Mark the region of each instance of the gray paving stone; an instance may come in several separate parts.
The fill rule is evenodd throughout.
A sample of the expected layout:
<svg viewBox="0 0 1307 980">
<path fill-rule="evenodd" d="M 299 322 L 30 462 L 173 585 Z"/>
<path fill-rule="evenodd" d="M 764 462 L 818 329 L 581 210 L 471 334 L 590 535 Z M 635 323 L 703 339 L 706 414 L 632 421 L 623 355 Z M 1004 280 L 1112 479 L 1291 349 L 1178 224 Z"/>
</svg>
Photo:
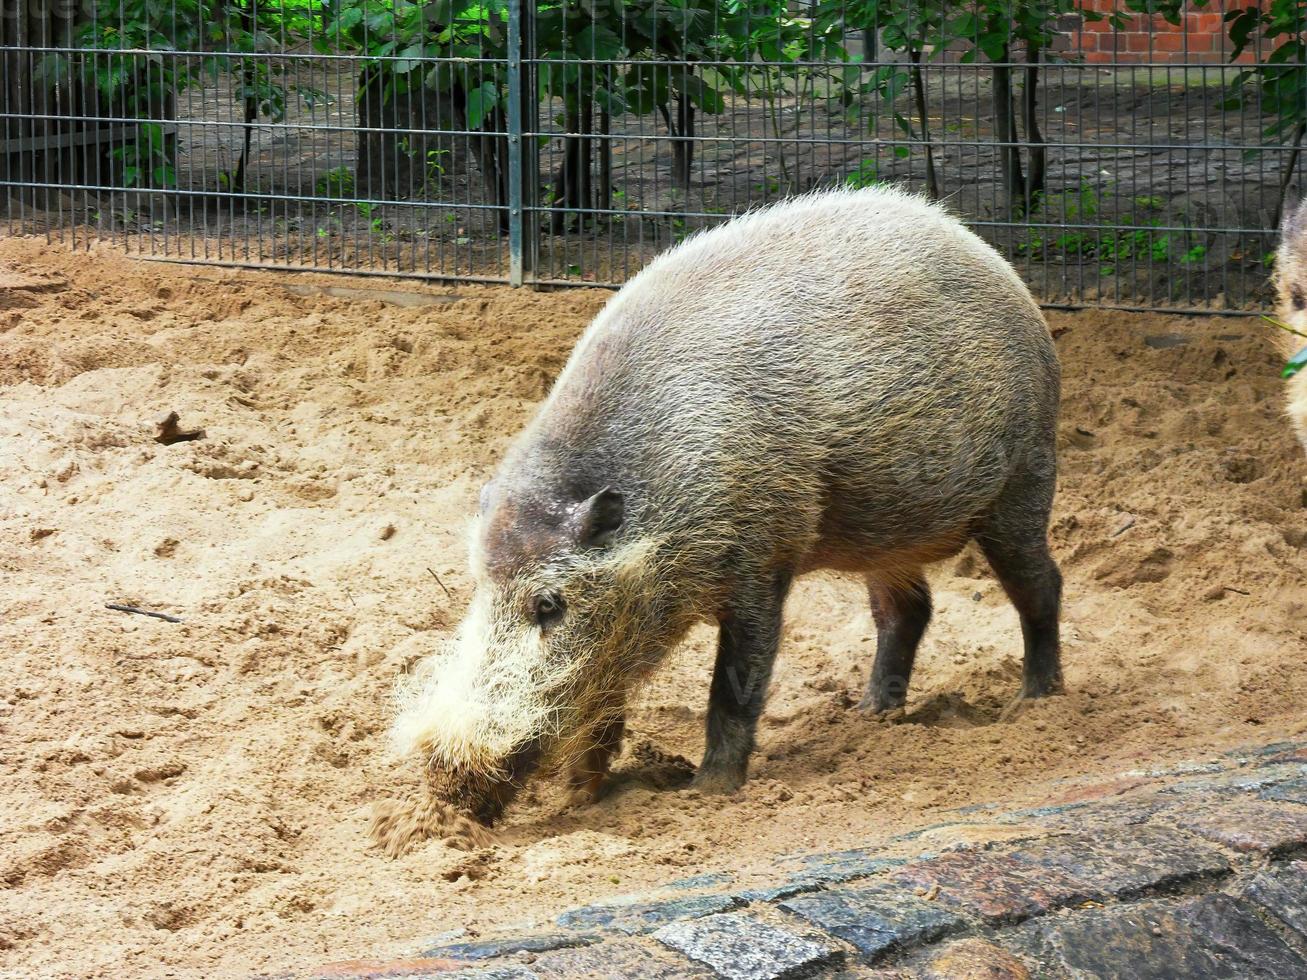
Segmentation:
<svg viewBox="0 0 1307 980">
<path fill-rule="evenodd" d="M 801 976 L 836 960 L 841 955 L 837 949 L 806 938 L 743 913 L 726 913 L 695 920 L 675 923 L 656 931 L 653 937 L 668 947 L 706 965 L 716 974 L 729 980 L 773 980 Z"/>
<path fill-rule="evenodd" d="M 804 855 L 797 858 L 802 870 L 773 886 L 760 887 L 739 892 L 737 896 L 744 902 L 770 902 L 795 895 L 815 891 L 832 884 L 840 884 L 873 876 L 905 864 L 907 859 L 896 857 L 884 857 L 876 850 L 859 848 L 827 853 Z"/>
<path fill-rule="evenodd" d="M 827 932 L 853 945 L 867 961 L 872 962 L 892 951 L 909 948 L 932 942 L 967 926 L 966 920 L 954 912 L 898 888 L 880 886 L 860 889 L 841 889 L 790 898 L 779 905 L 781 909 L 800 916 Z"/>
<path fill-rule="evenodd" d="M 430 975 L 430 980 L 438 980 L 445 977 L 457 978 L 457 980 L 540 980 L 539 976 L 526 966 L 516 965 L 497 966 L 456 971 L 437 975 Z M 409 976 L 404 980 L 428 980 L 420 976 Z"/>
<path fill-rule="evenodd" d="M 559 950 L 539 955 L 531 964 L 531 969 L 544 980 L 575 980 L 582 977 L 591 980 L 681 980 L 685 978 L 707 978 L 712 975 L 704 968 L 675 953 L 671 953 L 648 940 L 616 939 L 599 945 L 577 949 Z"/>
<path fill-rule="evenodd" d="M 668 883 L 665 887 L 669 889 L 684 890 L 694 890 L 724 886 L 731 884 L 734 880 L 734 875 L 729 873 L 721 873 L 711 872 L 675 880 Z"/>
<path fill-rule="evenodd" d="M 1061 913 L 1053 917 L 1033 920 L 998 935 L 997 942 L 1031 965 L 1031 975 L 1052 980 L 1129 977 L 1133 980 L 1175 980 L 1209 975 L 1218 964 L 1209 954 L 1194 947 L 1191 930 L 1173 919 L 1162 922 L 1156 913 L 1133 906 L 1116 906 L 1109 908 Z M 1182 935 L 1173 934 L 1178 927 Z"/>
<path fill-rule="evenodd" d="M 1204 940 L 1205 944 L 1228 963 L 1237 965 L 1239 976 L 1274 978 L 1278 980 L 1301 980 L 1307 976 L 1307 961 L 1258 918 L 1250 904 L 1224 894 L 1211 894 L 1186 902 L 1180 907 L 1180 914 Z"/>
<path fill-rule="evenodd" d="M 1295 862 L 1284 867 L 1261 873 L 1245 887 L 1244 896 L 1258 905 L 1307 940 L 1307 862 Z"/>
<path fill-rule="evenodd" d="M 1049 831 L 1084 833 L 1102 827 L 1116 827 L 1146 823 L 1160 810 L 1175 804 L 1174 798 L 1152 791 L 1145 795 L 1134 795 L 1127 799 L 1114 802 L 1096 801 L 1092 803 L 1077 803 L 1056 805 L 1021 811 L 995 818 L 993 822 L 997 824 L 1035 824 Z"/>
<path fill-rule="evenodd" d="M 1264 789 L 1258 794 L 1259 798 L 1266 800 L 1289 802 L 1307 805 L 1307 777 L 1290 780 Z"/>
<path fill-rule="evenodd" d="M 1230 871 L 1230 864 L 1219 849 L 1180 831 L 1171 828 L 1138 826 L 1097 834 L 1076 835 L 1036 842 L 1012 853 L 1014 860 L 1044 868 L 1054 868 L 1068 873 L 1085 885 L 1084 899 L 1126 898 L 1151 890 L 1164 890 L 1184 885 L 1203 878 L 1223 876 Z"/>
<path fill-rule="evenodd" d="M 1307 964 L 1241 903 L 1221 894 L 1180 902 L 1150 902 L 1062 912 L 1057 916 L 1031 921 L 999 936 L 997 941 L 1032 964 L 1031 975 L 1057 980 L 1087 977 L 1129 977 L 1135 980 L 1301 980 L 1307 973 Z"/>
<path fill-rule="evenodd" d="M 1153 779 L 1180 776 L 1190 776 L 1202 774 L 1213 774 L 1226 772 L 1229 768 L 1228 763 L 1214 762 L 1188 762 L 1166 767 L 1153 768 L 1133 771 L 1127 775 Z"/>
<path fill-rule="evenodd" d="M 1233 758 L 1252 757 L 1264 757 L 1277 755 L 1295 750 L 1303 747 L 1306 743 L 1294 741 L 1283 741 L 1262 745 L 1254 745 L 1225 752 L 1225 756 Z"/>
<path fill-rule="evenodd" d="M 1295 805 L 1252 799 L 1240 799 L 1215 806 L 1184 808 L 1167 817 L 1175 824 L 1234 850 L 1267 854 L 1285 853 L 1307 845 L 1307 809 Z"/>
<path fill-rule="evenodd" d="M 1225 775 L 1201 779 L 1184 780 L 1162 788 L 1159 793 L 1173 795 L 1192 795 L 1201 793 L 1222 794 L 1233 794 L 1260 791 L 1283 782 L 1307 776 L 1307 767 L 1297 762 L 1275 763 L 1235 771 Z"/>
<path fill-rule="evenodd" d="M 535 952 L 586 945 L 595 941 L 597 937 L 575 933 L 560 933 L 543 935 L 528 935 L 502 939 L 491 939 L 434 946 L 421 952 L 423 957 L 442 957 L 458 960 L 484 960 L 520 952 Z"/>
<path fill-rule="evenodd" d="M 631 935 L 647 932 L 677 920 L 699 917 L 732 909 L 742 904 L 739 898 L 730 895 L 710 894 L 646 903 L 623 905 L 591 905 L 563 913 L 556 920 L 558 925 L 570 929 L 607 929 Z"/>
</svg>

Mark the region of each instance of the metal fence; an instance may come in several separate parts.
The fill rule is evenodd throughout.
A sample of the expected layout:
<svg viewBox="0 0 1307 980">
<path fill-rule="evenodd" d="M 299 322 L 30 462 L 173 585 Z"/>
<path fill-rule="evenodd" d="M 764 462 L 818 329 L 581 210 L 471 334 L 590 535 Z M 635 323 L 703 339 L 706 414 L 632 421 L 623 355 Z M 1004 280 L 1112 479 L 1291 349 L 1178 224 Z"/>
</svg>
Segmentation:
<svg viewBox="0 0 1307 980">
<path fill-rule="evenodd" d="M 1297 165 L 1307 108 L 1300 2 L 1267 0 L 1251 8 L 1161 0 L 802 0 L 557 0 L 539 3 L 448 0 L 0 0 L 0 227 L 80 241 L 114 239 L 140 255 L 163 260 L 504 282 L 621 284 L 662 248 L 742 210 L 819 187 L 900 184 L 941 198 L 1014 263 L 1044 303 L 1186 310 L 1253 310 L 1265 304 L 1278 212 L 1302 188 Z"/>
</svg>

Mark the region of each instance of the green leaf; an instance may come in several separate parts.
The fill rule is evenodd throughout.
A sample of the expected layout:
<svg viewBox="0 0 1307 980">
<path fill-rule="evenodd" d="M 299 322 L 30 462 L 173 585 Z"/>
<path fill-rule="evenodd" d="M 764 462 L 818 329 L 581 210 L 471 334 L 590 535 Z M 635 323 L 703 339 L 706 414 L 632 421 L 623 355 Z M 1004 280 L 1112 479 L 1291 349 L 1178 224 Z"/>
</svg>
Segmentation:
<svg viewBox="0 0 1307 980">
<path fill-rule="evenodd" d="M 421 60 L 424 54 L 424 44 L 419 42 L 410 45 L 399 51 L 397 56 L 399 60 L 393 62 L 391 70 L 399 74 L 406 74 L 421 64 Z"/>
<path fill-rule="evenodd" d="M 491 114 L 498 105 L 499 101 L 499 92 L 497 86 L 490 82 L 486 82 L 468 92 L 465 107 L 467 121 L 469 130 L 477 130 L 481 128 L 487 116 Z"/>
<path fill-rule="evenodd" d="M 984 53 L 991 61 L 1002 62 L 1010 60 L 1008 49 L 1008 36 L 1004 33 L 988 33 L 979 38 L 979 46 Z"/>
<path fill-rule="evenodd" d="M 719 114 L 725 111 L 724 100 L 719 92 L 708 85 L 698 75 L 686 74 L 675 79 L 678 85 L 684 92 L 691 102 L 703 111 L 712 114 Z"/>
</svg>

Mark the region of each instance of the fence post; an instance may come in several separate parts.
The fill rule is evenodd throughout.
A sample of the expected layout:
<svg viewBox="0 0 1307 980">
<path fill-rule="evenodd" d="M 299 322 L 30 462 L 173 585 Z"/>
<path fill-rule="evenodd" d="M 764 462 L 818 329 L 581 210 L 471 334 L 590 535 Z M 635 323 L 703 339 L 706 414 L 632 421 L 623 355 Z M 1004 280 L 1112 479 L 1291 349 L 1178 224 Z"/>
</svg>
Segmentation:
<svg viewBox="0 0 1307 980">
<path fill-rule="evenodd" d="M 538 258 L 540 243 L 539 227 L 540 155 L 540 103 L 538 81 L 535 23 L 536 17 L 536 2 L 520 0 L 522 7 L 520 52 L 521 57 L 520 78 L 521 91 L 520 118 L 522 125 L 522 173 L 521 177 L 523 254 L 523 269 L 528 280 L 534 281 L 539 269 Z"/>
<path fill-rule="evenodd" d="M 506 117 L 508 138 L 509 281 L 515 287 L 523 285 L 527 269 L 527 260 L 524 245 L 524 227 L 523 109 L 524 97 L 523 74 L 523 32 L 524 10 L 528 0 L 510 0 L 508 16 L 507 45 L 507 94 Z"/>
</svg>

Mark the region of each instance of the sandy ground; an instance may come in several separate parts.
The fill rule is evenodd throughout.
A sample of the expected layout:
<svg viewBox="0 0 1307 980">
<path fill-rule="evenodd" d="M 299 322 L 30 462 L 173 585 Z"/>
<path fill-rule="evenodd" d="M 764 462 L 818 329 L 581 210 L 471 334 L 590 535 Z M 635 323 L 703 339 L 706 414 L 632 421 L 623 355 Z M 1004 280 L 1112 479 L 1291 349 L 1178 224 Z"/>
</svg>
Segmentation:
<svg viewBox="0 0 1307 980">
<path fill-rule="evenodd" d="M 320 288 L 392 289 L 387 283 L 263 275 L 132 262 L 107 250 L 75 254 L 37 240 L 0 240 L 0 969 L 12 975 L 227 976 L 407 950 L 439 933 L 545 923 L 561 909 L 707 870 L 764 875 L 778 853 L 873 842 L 972 802 L 1039 803 L 1058 792 L 1056 780 L 1101 775 L 1307 730 L 1307 464 L 1279 417 L 1277 360 L 1256 321 L 1170 319 L 1105 313 L 1052 315 L 1066 376 L 1060 492 L 1052 537 L 1067 577 L 1065 654 L 1070 694 L 997 721 L 1018 684 L 1020 642 L 1015 617 L 981 562 L 969 552 L 935 571 L 938 616 L 925 642 L 906 721 L 881 723 L 852 711 L 868 669 L 875 632 L 858 583 L 817 576 L 797 587 L 751 783 L 730 800 L 651 788 L 639 754 L 628 754 L 624 784 L 599 805 L 569 810 L 549 784 L 528 793 L 492 847 L 467 854 L 433 841 L 392 862 L 367 845 L 371 801 L 418 785 L 417 768 L 385 758 L 386 698 L 399 671 L 454 624 L 469 593 L 462 536 L 479 487 L 607 293 L 401 286 L 425 301 L 329 296 Z M 710 634 L 702 630 L 639 698 L 633 741 L 698 758 L 710 660 Z M 153 442 L 153 420 L 172 409 L 207 438 L 165 446 Z M 126 602 L 182 617 L 180 625 L 107 610 L 104 602 Z"/>
</svg>

